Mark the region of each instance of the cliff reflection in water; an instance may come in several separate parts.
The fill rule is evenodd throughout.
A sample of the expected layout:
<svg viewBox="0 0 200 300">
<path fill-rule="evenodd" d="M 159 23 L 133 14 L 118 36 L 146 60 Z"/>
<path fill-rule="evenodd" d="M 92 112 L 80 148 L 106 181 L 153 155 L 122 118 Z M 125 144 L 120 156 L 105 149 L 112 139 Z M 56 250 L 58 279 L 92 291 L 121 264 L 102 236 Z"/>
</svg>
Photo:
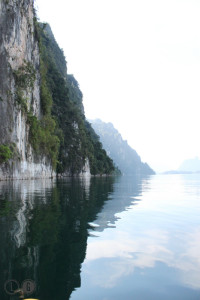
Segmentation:
<svg viewBox="0 0 200 300">
<path fill-rule="evenodd" d="M 33 279 L 36 283 L 36 292 L 32 295 L 42 300 L 54 300 L 69 299 L 70 295 L 74 289 L 81 285 L 80 274 L 81 264 L 85 258 L 88 234 L 93 228 L 91 222 L 95 222 L 96 217 L 98 213 L 98 228 L 94 230 L 102 230 L 109 226 L 113 226 L 117 219 L 115 214 L 126 209 L 134 199 L 127 197 L 123 199 L 117 197 L 117 191 L 115 191 L 116 201 L 109 201 L 112 193 L 119 187 L 118 182 L 122 178 L 105 177 L 107 178 L 75 179 L 54 181 L 50 180 L 19 181 L 13 182 L 0 182 L 0 280 L 1 284 L 0 295 L 0 299 L 18 299 L 9 297 L 2 288 L 4 283 L 9 279 L 15 279 L 21 283 L 26 279 Z M 135 180 L 135 185 L 131 185 L 131 196 L 137 196 L 140 192 L 141 188 L 140 181 Z M 127 193 L 130 192 L 127 186 Z"/>
</svg>

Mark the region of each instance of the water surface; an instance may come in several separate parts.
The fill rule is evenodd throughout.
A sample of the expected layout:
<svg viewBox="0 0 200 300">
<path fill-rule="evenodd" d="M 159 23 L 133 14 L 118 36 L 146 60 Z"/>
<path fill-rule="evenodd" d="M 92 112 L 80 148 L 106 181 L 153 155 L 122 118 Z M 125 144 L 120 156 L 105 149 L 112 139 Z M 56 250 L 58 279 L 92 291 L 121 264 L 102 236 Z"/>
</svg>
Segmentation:
<svg viewBox="0 0 200 300">
<path fill-rule="evenodd" d="M 32 279 L 37 287 L 30 297 L 37 297 L 41 300 L 82 299 L 113 300 L 119 299 L 156 300 L 175 299 L 200 300 L 200 175 L 196 175 L 158 175 L 145 178 L 125 177 L 117 177 L 65 180 L 54 181 L 50 180 L 17 181 L 13 182 L 0 182 L 0 299 L 19 299 L 15 296 L 10 296 L 6 293 L 4 285 L 7 280 L 15 279 L 21 285 L 25 279 Z"/>
<path fill-rule="evenodd" d="M 92 236 L 88 238 L 86 258 L 82 266 L 81 276 L 82 286 L 73 293 L 71 299 L 97 299 L 101 300 L 128 299 L 138 299 L 142 300 L 153 299 L 177 299 L 200 299 L 200 175 L 172 175 L 167 176 L 161 175 L 142 180 L 138 184 L 138 188 L 134 187 L 131 178 L 122 178 L 115 185 L 110 201 L 105 204 L 101 212 L 97 214 L 95 222 L 97 226 L 92 229 Z M 122 199 L 126 201 L 131 198 L 131 203 L 122 211 L 116 213 L 115 208 L 117 203 Z M 102 230 L 102 223 L 109 219 L 112 211 L 116 219 L 111 221 L 112 226 Z"/>
</svg>

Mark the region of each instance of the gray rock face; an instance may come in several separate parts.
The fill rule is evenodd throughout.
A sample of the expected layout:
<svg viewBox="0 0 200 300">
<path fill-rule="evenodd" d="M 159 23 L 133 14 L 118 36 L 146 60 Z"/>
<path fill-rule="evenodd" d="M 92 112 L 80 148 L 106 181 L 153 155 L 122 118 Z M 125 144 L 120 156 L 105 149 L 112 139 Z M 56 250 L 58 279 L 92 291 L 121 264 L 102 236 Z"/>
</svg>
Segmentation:
<svg viewBox="0 0 200 300">
<path fill-rule="evenodd" d="M 41 119 L 40 86 L 40 82 L 39 65 L 40 61 L 39 52 L 39 46 L 35 34 L 33 0 L 0 0 L 0 145 L 13 145 L 15 154 L 12 160 L 6 163 L 0 163 L 0 180 L 10 178 L 14 178 L 23 179 L 41 177 L 51 177 L 56 174 L 52 169 L 50 161 L 45 157 L 35 157 L 34 152 L 31 146 L 28 138 L 29 130 L 29 126 L 27 123 L 27 115 L 23 110 L 21 104 L 16 100 L 17 86 L 15 75 L 18 70 L 27 64 L 31 66 L 34 71 L 34 79 L 31 86 L 27 86 L 20 90 L 21 96 L 25 99 L 28 113 L 30 110 L 37 118 Z"/>
</svg>

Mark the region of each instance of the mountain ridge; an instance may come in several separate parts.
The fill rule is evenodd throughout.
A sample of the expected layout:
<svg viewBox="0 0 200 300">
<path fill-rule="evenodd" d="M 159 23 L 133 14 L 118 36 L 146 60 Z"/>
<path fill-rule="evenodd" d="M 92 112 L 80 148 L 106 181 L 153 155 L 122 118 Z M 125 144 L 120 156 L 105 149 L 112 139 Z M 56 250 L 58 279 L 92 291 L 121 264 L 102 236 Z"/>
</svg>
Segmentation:
<svg viewBox="0 0 200 300">
<path fill-rule="evenodd" d="M 183 161 L 177 170 L 171 170 L 163 172 L 163 174 L 191 174 L 200 173 L 200 159 L 198 157 L 194 157 L 196 158 L 187 159 Z"/>
<path fill-rule="evenodd" d="M 156 173 L 151 169 L 147 163 L 143 163 L 140 157 L 136 151 L 128 145 L 127 141 L 123 139 L 121 135 L 111 122 L 107 123 L 104 122 L 99 119 L 89 120 L 96 133 L 99 135 L 101 143 L 114 162 L 116 166 L 120 169 L 123 174 L 130 175 L 151 175 Z"/>
</svg>

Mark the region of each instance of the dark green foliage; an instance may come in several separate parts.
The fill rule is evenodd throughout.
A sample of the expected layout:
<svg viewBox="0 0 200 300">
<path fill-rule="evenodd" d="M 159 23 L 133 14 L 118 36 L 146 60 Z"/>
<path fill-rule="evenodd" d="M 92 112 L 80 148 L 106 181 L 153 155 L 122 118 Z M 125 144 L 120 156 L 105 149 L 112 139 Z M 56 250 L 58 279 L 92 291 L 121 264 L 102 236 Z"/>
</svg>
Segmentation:
<svg viewBox="0 0 200 300">
<path fill-rule="evenodd" d="M 66 77 L 67 75 L 67 66 L 66 61 L 63 50 L 59 48 L 59 47 L 56 41 L 49 25 L 50 24 L 42 24 L 44 30 L 48 37 L 48 39 L 46 39 L 46 45 L 50 51 L 52 55 L 51 54 L 51 58 L 55 64 L 58 71 L 63 77 Z"/>
<path fill-rule="evenodd" d="M 15 80 L 16 87 L 15 96 L 15 102 L 19 104 L 21 109 L 24 113 L 27 112 L 27 100 L 24 96 L 24 91 L 25 91 L 29 88 L 33 88 L 34 83 L 36 78 L 36 74 L 35 70 L 33 66 L 30 62 L 24 61 L 24 64 L 16 70 L 13 71 L 13 73 Z"/>
<path fill-rule="evenodd" d="M 62 51 L 58 46 L 48 25 L 39 24 L 37 27 L 37 33 L 40 37 L 41 67 L 41 97 L 43 113 L 48 114 L 51 112 L 60 130 L 59 139 L 60 137 L 60 142 L 59 161 L 57 167 L 57 173 L 63 173 L 67 172 L 73 175 L 80 173 L 88 157 L 89 160 L 92 174 L 110 174 L 114 169 L 112 161 L 107 155 L 97 137 L 91 127 L 90 124 L 85 121 L 84 112 L 82 101 L 82 92 L 80 91 L 78 83 L 72 75 L 67 75 L 66 70 L 66 62 Z M 32 132 L 32 139 L 38 141 L 38 135 L 36 136 Z"/>
<path fill-rule="evenodd" d="M 16 84 L 18 88 L 26 89 L 29 88 L 33 88 L 34 82 L 36 78 L 36 73 L 34 68 L 32 64 L 29 62 L 24 61 L 24 63 L 18 70 L 14 70 L 14 75 Z"/>
<path fill-rule="evenodd" d="M 24 97 L 23 90 L 21 88 L 17 88 L 15 92 L 15 99 L 16 103 L 18 103 L 19 104 L 22 111 L 23 112 L 25 112 L 23 113 L 27 112 L 27 98 Z"/>
<path fill-rule="evenodd" d="M 40 63 L 40 69 L 41 81 L 40 88 L 41 106 L 42 110 L 45 116 L 47 113 L 48 115 L 51 114 L 52 105 L 53 101 L 52 100 L 52 96 L 48 87 L 47 82 L 47 77 L 45 65 L 41 56 Z"/>
<path fill-rule="evenodd" d="M 53 168 L 56 169 L 57 160 L 59 151 L 60 140 L 57 134 L 61 136 L 55 121 L 51 115 L 52 103 L 52 95 L 47 83 L 47 74 L 45 62 L 45 57 L 44 52 L 42 47 L 40 35 L 41 35 L 40 28 L 35 17 L 34 21 L 35 27 L 35 38 L 39 41 L 40 45 L 40 75 L 41 79 L 40 86 L 41 106 L 43 114 L 42 120 L 38 120 L 31 112 L 32 111 L 28 112 L 27 104 L 27 100 L 24 95 L 27 89 L 31 89 L 34 87 L 34 83 L 36 79 L 36 72 L 32 64 L 29 62 L 24 61 L 24 64 L 17 70 L 13 71 L 16 86 L 15 95 L 15 100 L 20 106 L 20 108 L 24 114 L 25 113 L 27 118 L 27 122 L 29 125 L 29 140 L 35 151 L 35 154 L 39 156 L 43 155 L 48 157 L 51 161 Z"/>
<path fill-rule="evenodd" d="M 81 91 L 80 90 L 79 85 L 77 81 L 72 74 L 71 74 L 67 76 L 67 85 L 69 93 L 69 96 L 70 100 L 74 102 L 80 109 L 83 114 L 84 112 L 84 110 L 82 102 L 83 95 Z"/>
<path fill-rule="evenodd" d="M 88 155 L 90 162 L 91 169 L 91 173 L 95 175 L 98 174 L 108 174 L 113 173 L 115 169 L 111 158 L 107 156 L 106 151 L 102 148 L 102 144 L 100 143 L 98 135 L 95 132 L 91 126 L 89 122 L 85 121 L 86 135 L 86 146 L 88 150 Z"/>
<path fill-rule="evenodd" d="M 5 145 L 0 145 L 0 164 L 6 162 L 11 158 L 12 158 L 13 153 L 10 148 L 9 146 Z"/>
<path fill-rule="evenodd" d="M 29 138 L 32 145 L 37 154 L 42 154 L 48 156 L 52 163 L 53 168 L 56 169 L 57 160 L 60 142 L 59 138 L 55 134 L 56 123 L 55 122 L 50 116 L 46 116 L 40 121 L 34 116 L 30 114 L 28 114 L 28 122 L 30 126 Z"/>
</svg>

